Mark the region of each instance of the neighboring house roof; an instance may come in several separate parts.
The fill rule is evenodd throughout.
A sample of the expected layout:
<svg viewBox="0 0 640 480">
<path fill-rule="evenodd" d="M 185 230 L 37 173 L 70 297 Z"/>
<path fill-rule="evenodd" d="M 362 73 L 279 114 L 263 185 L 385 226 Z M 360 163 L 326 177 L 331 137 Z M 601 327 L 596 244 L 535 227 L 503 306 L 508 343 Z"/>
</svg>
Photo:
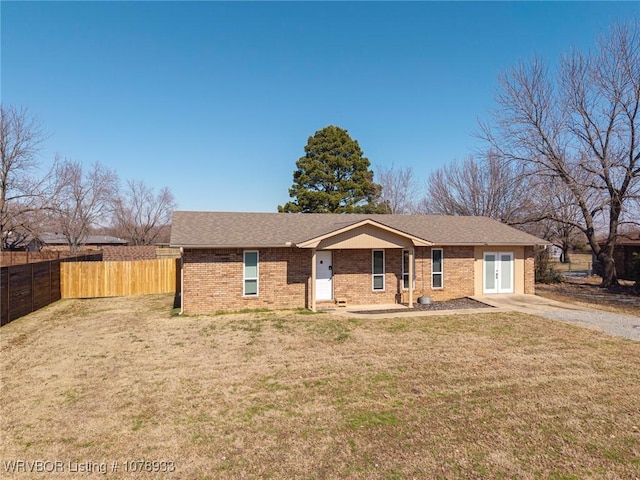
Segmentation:
<svg viewBox="0 0 640 480">
<path fill-rule="evenodd" d="M 633 232 L 635 233 L 621 234 L 616 240 L 616 245 L 631 246 L 640 246 L 640 232 Z M 604 239 L 598 241 L 599 245 L 604 245 L 607 241 Z"/>
<path fill-rule="evenodd" d="M 618 245 L 635 246 L 640 246 L 640 232 L 635 232 L 637 233 L 629 234 L 626 236 L 620 237 L 616 240 L 616 244 Z"/>
<path fill-rule="evenodd" d="M 548 245 L 548 242 L 486 217 L 377 214 L 316 214 L 209 212 L 175 211 L 172 220 L 171 245 L 189 248 L 217 248 L 310 246 L 320 239 L 360 226 L 364 223 L 373 224 L 411 238 L 416 245 Z"/>
<path fill-rule="evenodd" d="M 83 243 L 89 245 L 125 245 L 128 243 L 126 240 L 107 235 L 88 235 Z M 47 245 L 66 245 L 68 242 L 64 235 L 55 233 L 45 233 L 38 236 L 41 242 Z"/>
</svg>

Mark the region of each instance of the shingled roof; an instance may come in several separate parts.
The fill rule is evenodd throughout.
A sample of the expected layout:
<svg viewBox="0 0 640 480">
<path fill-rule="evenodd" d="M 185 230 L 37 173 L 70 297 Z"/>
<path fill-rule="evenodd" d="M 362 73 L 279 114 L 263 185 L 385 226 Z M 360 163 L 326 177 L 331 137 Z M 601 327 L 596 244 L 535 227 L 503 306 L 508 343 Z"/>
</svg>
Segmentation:
<svg viewBox="0 0 640 480">
<path fill-rule="evenodd" d="M 368 220 L 436 245 L 544 245 L 548 242 L 486 217 L 366 214 L 313 214 L 265 213 L 210 212 L 177 211 L 173 214 L 171 238 L 171 246 L 190 248 L 239 248 L 284 247 L 296 245 Z"/>
<path fill-rule="evenodd" d="M 127 240 L 107 235 L 89 235 L 82 239 L 82 244 L 93 245 L 127 245 Z M 39 238 L 45 245 L 67 245 L 68 241 L 63 234 L 55 233 L 42 233 Z"/>
</svg>

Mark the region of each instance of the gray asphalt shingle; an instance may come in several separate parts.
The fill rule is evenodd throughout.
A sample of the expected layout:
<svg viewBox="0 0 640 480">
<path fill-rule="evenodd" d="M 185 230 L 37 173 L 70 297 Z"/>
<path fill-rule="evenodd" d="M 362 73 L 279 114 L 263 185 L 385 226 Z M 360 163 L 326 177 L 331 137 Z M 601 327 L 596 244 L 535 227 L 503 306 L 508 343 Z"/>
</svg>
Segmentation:
<svg viewBox="0 0 640 480">
<path fill-rule="evenodd" d="M 176 246 L 200 248 L 213 247 L 245 248 L 250 247 L 272 247 L 294 245 L 341 229 L 368 219 L 394 229 L 438 245 L 535 245 L 548 244 L 545 241 L 489 218 L 480 217 L 415 215 L 351 214 L 311 214 L 177 211 L 173 214 L 171 238 L 171 245 Z"/>
</svg>

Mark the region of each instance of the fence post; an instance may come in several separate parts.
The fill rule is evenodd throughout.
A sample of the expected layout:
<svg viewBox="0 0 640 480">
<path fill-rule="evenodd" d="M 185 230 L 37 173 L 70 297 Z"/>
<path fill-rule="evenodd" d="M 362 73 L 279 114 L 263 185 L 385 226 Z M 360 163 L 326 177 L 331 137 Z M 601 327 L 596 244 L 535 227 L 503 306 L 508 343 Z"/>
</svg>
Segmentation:
<svg viewBox="0 0 640 480">
<path fill-rule="evenodd" d="M 34 311 L 35 303 L 35 294 L 34 273 L 34 269 L 33 264 L 27 264 L 31 266 L 31 309 L 32 313 Z"/>
<path fill-rule="evenodd" d="M 7 316 L 6 321 L 9 322 L 11 317 L 11 305 L 12 303 L 10 299 L 11 299 L 11 267 L 7 267 L 7 286 L 6 290 L 7 294 L 6 301 L 7 299 Z"/>
<path fill-rule="evenodd" d="M 10 310 L 11 306 L 10 297 L 11 299 L 10 291 L 10 287 L 11 283 L 10 278 L 10 267 L 8 267 L 7 270 L 7 321 L 9 322 L 11 318 L 11 315 Z"/>
</svg>

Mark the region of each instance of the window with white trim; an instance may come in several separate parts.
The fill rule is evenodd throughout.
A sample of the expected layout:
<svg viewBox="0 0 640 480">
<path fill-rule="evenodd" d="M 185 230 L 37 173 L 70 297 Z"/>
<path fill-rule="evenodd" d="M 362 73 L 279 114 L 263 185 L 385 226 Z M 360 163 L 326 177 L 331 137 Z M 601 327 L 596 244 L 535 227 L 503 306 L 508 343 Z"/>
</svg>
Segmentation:
<svg viewBox="0 0 640 480">
<path fill-rule="evenodd" d="M 403 289 L 408 291 L 409 285 L 409 250 L 402 250 L 402 267 Z M 415 264 L 415 254 L 413 260 L 413 279 L 412 286 L 415 290 L 416 269 Z"/>
<path fill-rule="evenodd" d="M 432 280 L 431 284 L 433 289 L 443 289 L 443 249 L 439 248 L 435 248 L 430 252 L 432 252 L 431 273 Z"/>
<path fill-rule="evenodd" d="M 259 251 L 244 251 L 243 262 L 243 296 L 258 296 L 259 258 Z"/>
<path fill-rule="evenodd" d="M 384 254 L 384 250 L 372 250 L 372 289 L 374 290 L 381 291 L 385 289 L 385 275 Z"/>
</svg>

